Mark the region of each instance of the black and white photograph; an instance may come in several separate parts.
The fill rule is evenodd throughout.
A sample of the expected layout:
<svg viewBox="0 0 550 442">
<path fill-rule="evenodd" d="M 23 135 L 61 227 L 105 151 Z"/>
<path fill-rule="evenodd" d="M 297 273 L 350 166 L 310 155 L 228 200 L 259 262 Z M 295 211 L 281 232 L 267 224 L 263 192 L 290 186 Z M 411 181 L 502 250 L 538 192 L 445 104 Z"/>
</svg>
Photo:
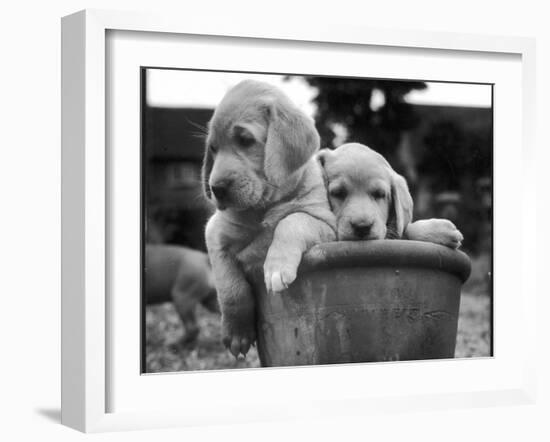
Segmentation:
<svg viewBox="0 0 550 442">
<path fill-rule="evenodd" d="M 550 153 L 546 125 L 550 118 L 550 32 L 546 2 L 399 0 L 390 2 L 287 0 L 272 2 L 211 0 L 199 2 L 101 0 L 44 2 L 26 0 L 5 3 L 0 16 L 4 67 L 0 72 L 2 91 L 3 312 L 0 441 L 111 442 L 249 442 L 374 440 L 406 442 L 550 441 L 550 381 L 548 266 L 550 203 Z"/>
<path fill-rule="evenodd" d="M 142 67 L 141 76 L 141 373 L 177 372 L 460 358 L 493 357 L 493 84 L 423 80 L 316 76 L 285 73 L 254 73 Z"/>
</svg>

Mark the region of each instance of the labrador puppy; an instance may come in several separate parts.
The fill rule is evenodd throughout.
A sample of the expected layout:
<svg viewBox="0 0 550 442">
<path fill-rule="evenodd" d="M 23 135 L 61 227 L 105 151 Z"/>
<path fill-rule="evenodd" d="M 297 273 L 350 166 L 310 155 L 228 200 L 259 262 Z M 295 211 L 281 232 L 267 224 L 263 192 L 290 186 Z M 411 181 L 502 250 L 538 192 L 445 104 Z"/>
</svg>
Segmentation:
<svg viewBox="0 0 550 442">
<path fill-rule="evenodd" d="M 205 236 L 221 308 L 223 342 L 235 357 L 246 354 L 256 338 L 255 299 L 249 280 L 254 268 L 260 266 L 263 271 L 264 282 L 268 292 L 281 292 L 293 282 L 303 254 L 315 244 L 334 240 L 336 236 L 334 217 L 330 210 L 321 168 L 314 157 L 319 148 L 319 137 L 312 120 L 300 111 L 277 87 L 261 82 L 246 80 L 229 90 L 217 107 L 209 124 L 203 168 L 203 181 L 205 194 L 215 205 L 217 210 L 206 225 Z"/>
<path fill-rule="evenodd" d="M 436 243 L 457 249 L 464 238 L 451 221 L 443 219 L 422 220 L 411 223 L 413 212 L 413 202 L 405 179 L 394 171 L 383 156 L 364 145 L 357 143 L 347 143 L 334 150 L 324 149 L 318 153 L 318 159 L 324 170 L 331 207 L 336 217 L 338 240 L 357 240 L 402 238 Z"/>
<path fill-rule="evenodd" d="M 185 334 L 180 343 L 185 346 L 195 342 L 199 333 L 195 315 L 196 306 L 200 303 L 212 312 L 220 312 L 217 303 L 214 282 L 207 255 L 203 252 L 180 246 L 157 244 L 147 244 L 145 248 L 145 301 L 147 305 L 168 302 L 173 302 L 175 308 L 180 317 L 185 329 Z"/>
</svg>

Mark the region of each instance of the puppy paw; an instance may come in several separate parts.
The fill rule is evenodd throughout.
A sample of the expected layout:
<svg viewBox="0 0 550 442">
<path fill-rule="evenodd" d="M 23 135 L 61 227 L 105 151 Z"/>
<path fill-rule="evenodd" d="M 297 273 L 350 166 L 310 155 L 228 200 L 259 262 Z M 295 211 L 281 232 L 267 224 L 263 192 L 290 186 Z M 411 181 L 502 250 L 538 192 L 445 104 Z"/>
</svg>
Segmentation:
<svg viewBox="0 0 550 442">
<path fill-rule="evenodd" d="M 444 219 L 430 219 L 426 220 L 420 220 L 410 224 L 407 226 L 406 235 L 408 239 L 435 243 L 446 246 L 453 249 L 460 247 L 464 238 L 462 234 L 451 221 Z"/>
<path fill-rule="evenodd" d="M 456 249 L 460 247 L 464 238 L 462 234 L 451 221 L 444 219 L 434 219 L 432 227 L 433 242 L 446 246 L 450 248 Z"/>
<path fill-rule="evenodd" d="M 297 268 L 290 264 L 279 259 L 267 258 L 264 267 L 264 277 L 266 289 L 268 293 L 279 293 L 287 289 L 290 284 L 296 279 L 297 273 Z"/>
<path fill-rule="evenodd" d="M 236 359 L 241 354 L 245 357 L 249 350 L 256 340 L 256 335 L 255 326 L 253 321 L 249 324 L 237 324 L 224 321 L 222 324 L 223 336 L 222 341 L 225 346 Z"/>
</svg>

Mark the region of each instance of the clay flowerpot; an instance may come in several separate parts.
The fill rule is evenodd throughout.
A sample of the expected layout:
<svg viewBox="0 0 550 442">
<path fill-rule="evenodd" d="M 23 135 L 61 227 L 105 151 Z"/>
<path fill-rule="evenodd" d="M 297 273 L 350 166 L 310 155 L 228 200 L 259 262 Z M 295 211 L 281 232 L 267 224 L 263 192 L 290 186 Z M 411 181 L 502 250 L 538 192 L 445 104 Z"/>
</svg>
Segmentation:
<svg viewBox="0 0 550 442">
<path fill-rule="evenodd" d="M 285 366 L 443 358 L 454 358 L 461 287 L 470 274 L 470 261 L 465 253 L 430 243 L 399 240 L 378 240 L 374 241 L 326 243 L 315 247 L 304 256 L 297 280 L 281 294 L 267 294 L 262 284 L 257 284 L 256 291 L 258 302 L 258 348 L 262 366 Z"/>
</svg>

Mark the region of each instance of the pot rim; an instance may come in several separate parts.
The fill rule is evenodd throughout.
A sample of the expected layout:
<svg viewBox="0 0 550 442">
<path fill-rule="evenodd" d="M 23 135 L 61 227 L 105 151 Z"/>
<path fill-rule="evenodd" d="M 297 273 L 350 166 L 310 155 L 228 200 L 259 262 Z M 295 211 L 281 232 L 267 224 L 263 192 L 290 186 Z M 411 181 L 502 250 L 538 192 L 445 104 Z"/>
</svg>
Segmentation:
<svg viewBox="0 0 550 442">
<path fill-rule="evenodd" d="M 298 273 L 307 273 L 328 268 L 361 267 L 390 267 L 426 268 L 435 269 L 450 273 L 458 277 L 463 283 L 468 279 L 471 269 L 471 263 L 469 258 L 464 252 L 433 243 L 410 240 L 385 240 L 350 241 L 330 242 L 317 245 L 313 247 L 304 255 Z"/>
</svg>

